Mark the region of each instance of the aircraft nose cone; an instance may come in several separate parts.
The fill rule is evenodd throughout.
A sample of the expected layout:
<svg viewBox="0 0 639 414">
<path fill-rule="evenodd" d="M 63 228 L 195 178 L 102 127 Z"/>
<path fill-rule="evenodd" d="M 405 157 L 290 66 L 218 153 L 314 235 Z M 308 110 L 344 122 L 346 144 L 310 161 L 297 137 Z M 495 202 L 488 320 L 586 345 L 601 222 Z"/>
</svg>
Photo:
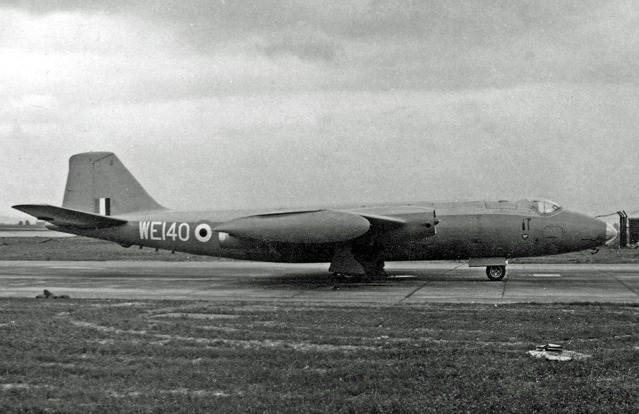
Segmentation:
<svg viewBox="0 0 639 414">
<path fill-rule="evenodd" d="M 616 229 L 610 224 L 606 224 L 606 244 L 609 244 L 617 237 L 618 233 Z"/>
</svg>

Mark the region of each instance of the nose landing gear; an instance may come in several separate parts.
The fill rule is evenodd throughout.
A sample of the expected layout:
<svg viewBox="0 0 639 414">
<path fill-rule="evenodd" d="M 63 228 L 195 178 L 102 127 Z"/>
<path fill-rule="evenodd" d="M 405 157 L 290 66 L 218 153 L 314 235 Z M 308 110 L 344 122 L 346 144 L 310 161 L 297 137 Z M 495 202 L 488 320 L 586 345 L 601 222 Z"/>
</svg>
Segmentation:
<svg viewBox="0 0 639 414">
<path fill-rule="evenodd" d="M 489 279 L 493 281 L 498 281 L 503 279 L 506 275 L 506 266 L 487 266 L 486 269 L 486 273 Z"/>
</svg>

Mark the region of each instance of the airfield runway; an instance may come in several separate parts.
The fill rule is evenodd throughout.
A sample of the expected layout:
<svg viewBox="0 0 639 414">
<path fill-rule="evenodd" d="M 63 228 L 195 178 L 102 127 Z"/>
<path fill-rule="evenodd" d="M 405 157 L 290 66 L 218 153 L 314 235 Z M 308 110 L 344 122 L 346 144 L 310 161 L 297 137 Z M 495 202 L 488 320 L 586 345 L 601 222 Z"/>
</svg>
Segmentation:
<svg viewBox="0 0 639 414">
<path fill-rule="evenodd" d="M 343 304 L 360 303 L 378 303 L 382 304 L 405 303 L 413 304 L 435 302 L 482 303 L 549 302 L 598 302 L 639 303 L 639 265 L 586 265 L 532 264 L 509 265 L 508 277 L 504 281 L 494 282 L 487 279 L 483 268 L 469 268 L 465 263 L 451 262 L 392 262 L 387 264 L 387 271 L 392 277 L 385 281 L 366 284 L 362 283 L 335 282 L 328 273 L 326 264 L 310 264 L 296 265 L 231 261 L 209 262 L 62 262 L 0 261 L 0 297 L 21 297 L 32 298 L 46 289 L 60 295 L 65 294 L 73 298 L 126 299 L 166 299 L 220 301 L 237 300 L 241 301 L 268 300 Z"/>
</svg>

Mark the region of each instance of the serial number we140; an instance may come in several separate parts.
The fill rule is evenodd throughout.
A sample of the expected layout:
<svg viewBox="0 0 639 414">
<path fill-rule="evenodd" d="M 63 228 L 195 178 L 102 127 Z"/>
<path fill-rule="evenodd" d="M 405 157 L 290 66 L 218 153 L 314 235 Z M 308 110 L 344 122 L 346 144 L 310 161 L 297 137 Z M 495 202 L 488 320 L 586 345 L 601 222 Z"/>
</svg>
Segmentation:
<svg viewBox="0 0 639 414">
<path fill-rule="evenodd" d="M 154 221 L 150 222 L 139 222 L 139 231 L 140 239 L 145 240 L 155 240 L 159 241 L 170 240 L 174 241 L 179 240 L 184 241 L 188 241 L 191 233 L 190 230 L 190 225 L 187 223 L 182 223 L 170 222 L 172 223 Z"/>
</svg>

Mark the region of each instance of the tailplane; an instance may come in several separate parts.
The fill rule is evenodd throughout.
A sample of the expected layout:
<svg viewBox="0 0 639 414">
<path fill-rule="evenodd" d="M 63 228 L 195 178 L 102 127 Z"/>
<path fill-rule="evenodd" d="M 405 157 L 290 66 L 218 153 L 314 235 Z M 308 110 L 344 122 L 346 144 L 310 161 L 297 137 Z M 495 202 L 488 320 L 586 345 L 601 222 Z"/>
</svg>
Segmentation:
<svg viewBox="0 0 639 414">
<path fill-rule="evenodd" d="M 113 152 L 89 152 L 73 155 L 69 161 L 69 170 L 62 207 L 65 208 L 109 216 L 130 213 L 165 209 L 150 196 L 117 157 Z"/>
</svg>

